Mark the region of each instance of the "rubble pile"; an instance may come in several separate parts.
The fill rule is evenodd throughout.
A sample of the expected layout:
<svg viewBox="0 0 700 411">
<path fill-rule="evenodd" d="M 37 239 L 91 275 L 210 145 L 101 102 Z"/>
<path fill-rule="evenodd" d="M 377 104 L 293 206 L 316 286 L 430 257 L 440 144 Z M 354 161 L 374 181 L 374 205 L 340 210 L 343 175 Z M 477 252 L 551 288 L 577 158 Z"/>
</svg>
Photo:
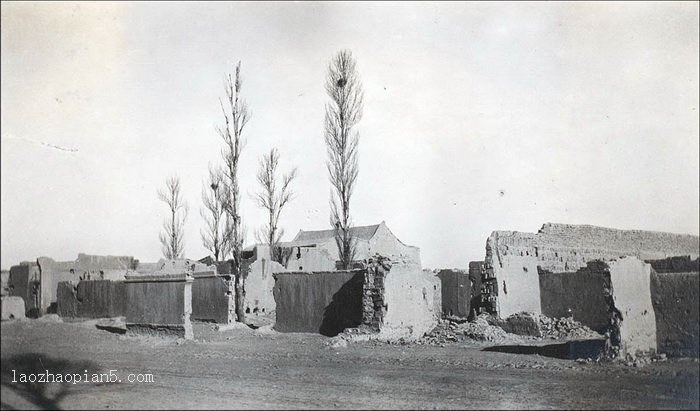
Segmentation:
<svg viewBox="0 0 700 411">
<path fill-rule="evenodd" d="M 571 317 L 552 319 L 543 315 L 539 315 L 538 319 L 542 336 L 543 338 L 560 339 L 564 338 L 571 339 L 601 338 L 601 335 L 575 320 Z"/>
<path fill-rule="evenodd" d="M 522 342 L 523 338 L 513 334 L 508 333 L 498 326 L 492 324 L 491 318 L 488 314 L 484 314 L 477 317 L 473 322 L 464 322 L 460 323 L 448 320 L 441 321 L 436 327 L 418 341 L 422 344 L 429 344 L 440 345 L 445 343 L 471 341 L 502 343 L 513 343 Z"/>
</svg>

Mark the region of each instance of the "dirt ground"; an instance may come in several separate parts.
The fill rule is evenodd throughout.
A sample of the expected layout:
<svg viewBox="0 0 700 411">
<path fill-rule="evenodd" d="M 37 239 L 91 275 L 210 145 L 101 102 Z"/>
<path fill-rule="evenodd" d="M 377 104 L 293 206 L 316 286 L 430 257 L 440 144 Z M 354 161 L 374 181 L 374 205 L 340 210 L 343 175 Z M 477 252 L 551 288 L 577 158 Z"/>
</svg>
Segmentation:
<svg viewBox="0 0 700 411">
<path fill-rule="evenodd" d="M 195 323 L 195 341 L 120 335 L 97 329 L 94 321 L 69 323 L 40 320 L 2 322 L 1 353 L 2 364 L 1 409 L 60 409 L 269 408 L 357 408 L 372 409 L 395 408 L 450 409 L 497 408 L 501 409 L 644 408 L 699 408 L 699 375 L 697 358 L 652 363 L 640 368 L 614 364 L 581 364 L 574 361 L 532 355 L 485 351 L 487 343 L 457 343 L 444 346 L 426 345 L 395 345 L 366 342 L 335 348 L 328 345 L 328 338 L 313 334 L 285 334 L 267 330 L 237 329 L 218 331 L 209 324 Z M 11 382 L 29 374 L 45 373 L 55 374 L 92 374 L 113 372 L 122 382 L 52 383 Z M 129 375 L 138 379 L 140 375 L 153 375 L 152 383 L 128 382 Z"/>
</svg>

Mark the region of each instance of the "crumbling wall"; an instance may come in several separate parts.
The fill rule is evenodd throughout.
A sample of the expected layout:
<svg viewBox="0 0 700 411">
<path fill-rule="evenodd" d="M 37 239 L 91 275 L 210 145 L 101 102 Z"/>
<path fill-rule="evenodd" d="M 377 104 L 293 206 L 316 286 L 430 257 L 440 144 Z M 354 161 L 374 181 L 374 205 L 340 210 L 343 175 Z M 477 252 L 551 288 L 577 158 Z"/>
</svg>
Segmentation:
<svg viewBox="0 0 700 411">
<path fill-rule="evenodd" d="M 619 323 L 613 323 L 612 336 L 616 333 L 615 327 L 619 327 L 620 351 L 622 355 L 629 353 L 634 354 L 638 352 L 652 352 L 656 350 L 656 323 L 655 314 L 651 300 L 651 277 L 652 267 L 635 257 L 623 257 L 607 263 L 610 277 L 612 297 L 616 313 L 621 316 Z"/>
<path fill-rule="evenodd" d="M 528 253 L 511 254 L 509 245 L 511 238 L 502 239 L 499 232 L 495 232 L 487 241 L 485 267 L 488 276 L 496 279 L 495 283 L 497 296 L 497 312 L 503 318 L 519 312 L 541 313 L 537 257 Z"/>
<path fill-rule="evenodd" d="M 89 318 L 101 318 L 125 316 L 127 303 L 126 298 L 126 288 L 124 282 L 107 280 L 90 280 L 77 282 L 60 282 L 57 287 L 57 313 L 62 317 Z"/>
<path fill-rule="evenodd" d="M 37 264 L 33 262 L 23 262 L 18 265 L 11 267 L 8 280 L 8 287 L 9 295 L 19 297 L 24 300 L 24 305 L 26 310 L 25 315 L 32 317 L 37 317 L 42 314 L 40 311 L 40 273 Z"/>
<path fill-rule="evenodd" d="M 346 328 L 357 327 L 362 322 L 362 299 L 365 270 L 318 272 L 314 273 L 302 272 L 286 272 L 273 274 L 275 281 L 273 293 L 276 304 L 276 321 L 274 329 L 281 332 L 307 332 L 320 333 L 327 336 L 335 336 Z"/>
<path fill-rule="evenodd" d="M 441 291 L 436 285 L 430 276 L 426 275 L 422 270 L 420 266 L 410 261 L 391 262 L 391 267 L 384 279 L 384 296 L 383 301 L 384 309 L 383 322 L 380 328 L 380 337 L 388 339 L 394 339 L 398 338 L 413 339 L 419 338 L 436 325 L 441 313 L 436 311 L 434 299 Z"/>
<path fill-rule="evenodd" d="M 437 274 L 441 281 L 441 292 L 442 308 L 441 310 L 444 315 L 450 315 L 468 318 L 470 312 L 472 293 L 472 285 L 469 272 L 457 269 L 442 269 Z"/>
<path fill-rule="evenodd" d="M 600 261 L 588 262 L 588 266 L 575 272 L 565 273 L 553 273 L 540 269 L 539 276 L 540 293 L 542 314 L 551 318 L 563 318 L 570 317 L 579 322 L 600 333 L 606 333 L 610 324 L 609 308 L 606 294 L 610 288 L 610 278 Z"/>
<path fill-rule="evenodd" d="M 652 275 L 651 292 L 656 319 L 657 335 L 657 350 L 673 357 L 688 356 L 699 357 L 700 340 L 700 320 L 699 315 L 700 293 L 700 272 L 677 272 L 657 273 Z"/>
<path fill-rule="evenodd" d="M 169 274 L 148 275 L 132 274 L 127 276 L 125 281 L 127 301 L 126 320 L 127 331 L 131 333 L 144 334 L 167 334 L 192 339 L 193 333 L 190 317 L 192 312 L 192 283 L 195 279 L 187 273 Z"/>
<path fill-rule="evenodd" d="M 541 269 L 540 280 L 543 315 L 554 318 L 567 317 L 572 316 L 576 320 L 596 331 L 610 334 L 611 343 L 619 348 L 621 355 L 656 351 L 656 323 L 654 310 L 652 304 L 650 284 L 652 271 L 651 266 L 634 257 L 622 257 L 611 261 L 590 261 L 585 268 L 571 273 L 552 273 Z"/>
<path fill-rule="evenodd" d="M 611 260 L 625 255 L 634 256 L 641 260 L 662 259 L 673 256 L 686 255 L 695 260 L 700 252 L 700 240 L 698 236 L 636 230 L 621 230 L 585 225 L 553 224 L 547 223 L 536 233 L 526 233 L 511 231 L 494 231 L 487 241 L 485 267 L 496 277 L 498 288 L 498 314 L 502 317 L 521 311 L 539 312 L 538 278 L 531 269 L 539 267 L 551 273 L 572 272 L 585 267 L 590 260 Z"/>
<path fill-rule="evenodd" d="M 484 262 L 482 261 L 473 261 L 469 263 L 469 278 L 471 285 L 470 295 L 471 295 L 469 306 L 469 318 L 472 319 L 477 315 L 483 312 L 489 312 L 486 304 L 483 298 L 487 293 L 483 293 L 482 286 L 485 273 Z"/>
<path fill-rule="evenodd" d="M 254 251 L 254 256 L 250 259 L 244 267 L 247 271 L 246 284 L 246 292 L 244 306 L 246 313 L 269 313 L 275 311 L 276 306 L 273 294 L 273 289 L 275 281 L 273 277 L 274 273 L 287 271 L 282 265 L 272 260 L 270 254 L 268 246 L 262 245 L 256 245 Z"/>
</svg>

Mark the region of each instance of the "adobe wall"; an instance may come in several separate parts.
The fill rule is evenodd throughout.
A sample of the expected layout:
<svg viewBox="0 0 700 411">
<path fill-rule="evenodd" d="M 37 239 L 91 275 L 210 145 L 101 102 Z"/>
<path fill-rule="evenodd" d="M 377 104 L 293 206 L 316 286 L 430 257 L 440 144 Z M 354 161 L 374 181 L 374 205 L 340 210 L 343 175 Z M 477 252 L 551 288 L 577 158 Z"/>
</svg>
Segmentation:
<svg viewBox="0 0 700 411">
<path fill-rule="evenodd" d="M 537 266 L 552 273 L 573 272 L 586 266 L 587 262 L 598 259 L 605 260 L 614 259 L 625 255 L 634 256 L 640 260 L 661 259 L 673 256 L 688 255 L 693 259 L 697 258 L 700 251 L 700 240 L 698 236 L 636 230 L 621 230 L 584 225 L 553 224 L 548 222 L 536 233 L 524 233 L 512 231 L 494 231 L 487 241 L 485 265 L 487 270 L 496 277 L 498 288 L 498 314 L 502 317 L 521 311 L 539 312 L 539 288 L 537 284 Z"/>
<path fill-rule="evenodd" d="M 40 272 L 36 263 L 30 262 L 25 262 L 11 267 L 8 279 L 8 287 L 9 295 L 19 297 L 23 299 L 26 312 L 26 316 L 36 317 L 40 315 L 39 309 L 40 305 L 38 300 Z M 37 287 L 35 291 L 34 287 L 35 282 Z"/>
<path fill-rule="evenodd" d="M 292 252 L 286 265 L 287 270 L 291 271 L 324 272 L 335 270 L 337 255 L 337 250 L 335 256 L 329 252 L 326 248 L 310 247 L 292 247 Z"/>
<path fill-rule="evenodd" d="M 215 323 L 225 324 L 229 323 L 229 298 L 233 298 L 232 282 L 227 281 L 225 277 L 220 276 L 214 272 L 206 273 L 195 273 L 192 285 L 192 310 L 191 319 L 195 320 L 217 322 Z"/>
<path fill-rule="evenodd" d="M 656 317 L 657 336 L 657 350 L 673 357 L 688 356 L 698 357 L 700 342 L 700 320 L 699 316 L 700 306 L 700 272 L 677 272 L 657 273 L 652 276 L 651 288 L 652 300 Z"/>
<path fill-rule="evenodd" d="M 126 288 L 124 282 L 117 282 L 109 280 L 89 280 L 76 283 L 70 282 L 59 282 L 57 288 L 57 313 L 62 317 L 87 318 L 101 318 L 125 316 L 127 304 L 126 295 Z"/>
<path fill-rule="evenodd" d="M 441 294 L 442 306 L 441 311 L 443 315 L 452 315 L 466 318 L 470 315 L 472 285 L 469 272 L 464 270 L 452 269 L 442 269 L 437 274 L 441 281 Z"/>
<path fill-rule="evenodd" d="M 102 280 L 123 281 L 126 274 L 138 265 L 137 260 L 130 256 L 101 256 L 79 253 L 76 261 L 65 261 L 59 262 L 47 257 L 38 257 L 37 262 L 41 275 L 41 309 L 45 312 L 56 312 L 58 283 L 65 281 L 96 280 Z"/>
<path fill-rule="evenodd" d="M 571 317 L 599 333 L 606 333 L 610 322 L 609 308 L 606 295 L 610 288 L 610 279 L 600 261 L 588 262 L 588 266 L 575 272 L 565 273 L 553 273 L 540 269 L 539 276 L 540 293 L 542 314 L 552 318 L 560 318 Z"/>
<path fill-rule="evenodd" d="M 469 263 L 469 279 L 471 283 L 471 288 L 470 293 L 471 297 L 469 307 L 470 312 L 469 315 L 471 319 L 476 314 L 477 315 L 483 311 L 487 311 L 486 306 L 482 300 L 482 286 L 484 271 L 484 261 L 473 261 Z"/>
<path fill-rule="evenodd" d="M 127 276 L 125 281 L 127 302 L 126 319 L 126 324 L 128 333 L 147 334 L 167 334 L 192 339 L 193 333 L 190 318 L 192 311 L 192 287 L 193 277 L 185 274 L 141 275 L 136 274 Z"/>
<path fill-rule="evenodd" d="M 651 285 L 652 267 L 635 257 L 623 257 L 607 263 L 610 277 L 613 302 L 616 314 L 620 315 L 621 322 L 617 323 L 613 322 L 612 328 L 619 327 L 620 347 L 621 354 L 655 351 L 657 347 L 656 336 L 656 324 L 655 313 L 651 299 Z"/>
<path fill-rule="evenodd" d="M 420 250 L 418 247 L 406 245 L 399 240 L 389 229 L 383 222 L 378 227 L 374 235 L 367 244 L 367 250 L 357 250 L 360 251 L 355 259 L 360 260 L 367 259 L 371 256 L 380 255 L 387 257 L 393 260 L 411 261 L 421 267 Z"/>
<path fill-rule="evenodd" d="M 2 321 L 18 319 L 24 319 L 26 310 L 23 298 L 16 296 L 2 296 L 0 299 L 0 318 Z"/>
<path fill-rule="evenodd" d="M 589 262 L 586 267 L 572 273 L 553 273 L 541 269 L 540 282 L 543 314 L 553 318 L 572 316 L 576 320 L 600 333 L 610 333 L 612 345 L 619 347 L 622 356 L 639 352 L 652 352 L 656 350 L 656 322 L 651 293 L 652 270 L 650 265 L 634 257 L 624 257 L 605 262 L 598 260 Z"/>
<path fill-rule="evenodd" d="M 320 333 L 327 336 L 335 336 L 346 328 L 357 327 L 362 321 L 362 299 L 365 270 L 318 272 L 314 273 L 302 272 L 286 272 L 274 274 L 275 282 L 273 293 L 276 304 L 276 322 L 273 329 L 282 332 L 303 332 Z"/>
<path fill-rule="evenodd" d="M 383 322 L 380 327 L 380 337 L 386 339 L 395 339 L 402 338 L 411 340 L 419 338 L 434 327 L 441 315 L 440 311 L 436 309 L 435 299 L 442 291 L 434 280 L 434 276 L 425 274 L 419 265 L 411 261 L 402 262 L 392 262 L 390 270 L 384 279 L 384 309 Z"/>
<path fill-rule="evenodd" d="M 274 286 L 274 282 L 273 273 L 287 271 L 284 267 L 278 263 L 267 259 L 263 259 L 254 261 L 250 266 L 246 281 L 246 288 L 245 307 L 246 313 L 267 313 L 275 311 L 276 305 L 272 291 Z"/>
</svg>

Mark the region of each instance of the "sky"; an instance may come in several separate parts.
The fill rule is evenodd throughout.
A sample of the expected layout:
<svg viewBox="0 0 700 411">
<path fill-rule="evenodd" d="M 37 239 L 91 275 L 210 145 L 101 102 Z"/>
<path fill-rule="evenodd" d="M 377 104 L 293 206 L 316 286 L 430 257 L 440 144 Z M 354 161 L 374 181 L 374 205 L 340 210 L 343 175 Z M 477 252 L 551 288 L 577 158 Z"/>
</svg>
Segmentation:
<svg viewBox="0 0 700 411">
<path fill-rule="evenodd" d="M 699 3 L 570 2 L 504 3 L 341 2 L 79 3 L 1 2 L 1 268 L 46 255 L 60 261 L 75 260 L 78 254 L 129 255 L 149 263 L 162 257 L 157 235 L 169 210 L 155 195 L 170 174 L 180 175 L 189 213 L 185 228 L 185 257 L 199 259 L 209 254 L 201 244 L 201 191 L 209 164 L 221 164 L 222 142 L 214 130 L 224 122 L 218 100 L 224 96 L 224 77 L 241 60 L 243 91 L 253 116 L 243 133 L 247 142 L 240 159 L 241 212 L 250 243 L 266 215 L 252 200 L 259 158 L 275 146 L 281 154 L 280 172 L 298 167 L 294 200 L 282 211 L 283 240 L 291 240 L 299 230 L 329 229 L 329 190 L 323 134 L 326 71 L 331 58 L 343 48 L 352 51 L 365 92 L 364 115 L 359 124 L 359 174 L 350 206 L 355 225 L 385 223 L 402 242 L 420 247 L 424 268 L 466 268 L 469 261 L 484 259 L 486 238 L 495 230 L 535 231 L 548 222 L 699 234 Z"/>
</svg>

